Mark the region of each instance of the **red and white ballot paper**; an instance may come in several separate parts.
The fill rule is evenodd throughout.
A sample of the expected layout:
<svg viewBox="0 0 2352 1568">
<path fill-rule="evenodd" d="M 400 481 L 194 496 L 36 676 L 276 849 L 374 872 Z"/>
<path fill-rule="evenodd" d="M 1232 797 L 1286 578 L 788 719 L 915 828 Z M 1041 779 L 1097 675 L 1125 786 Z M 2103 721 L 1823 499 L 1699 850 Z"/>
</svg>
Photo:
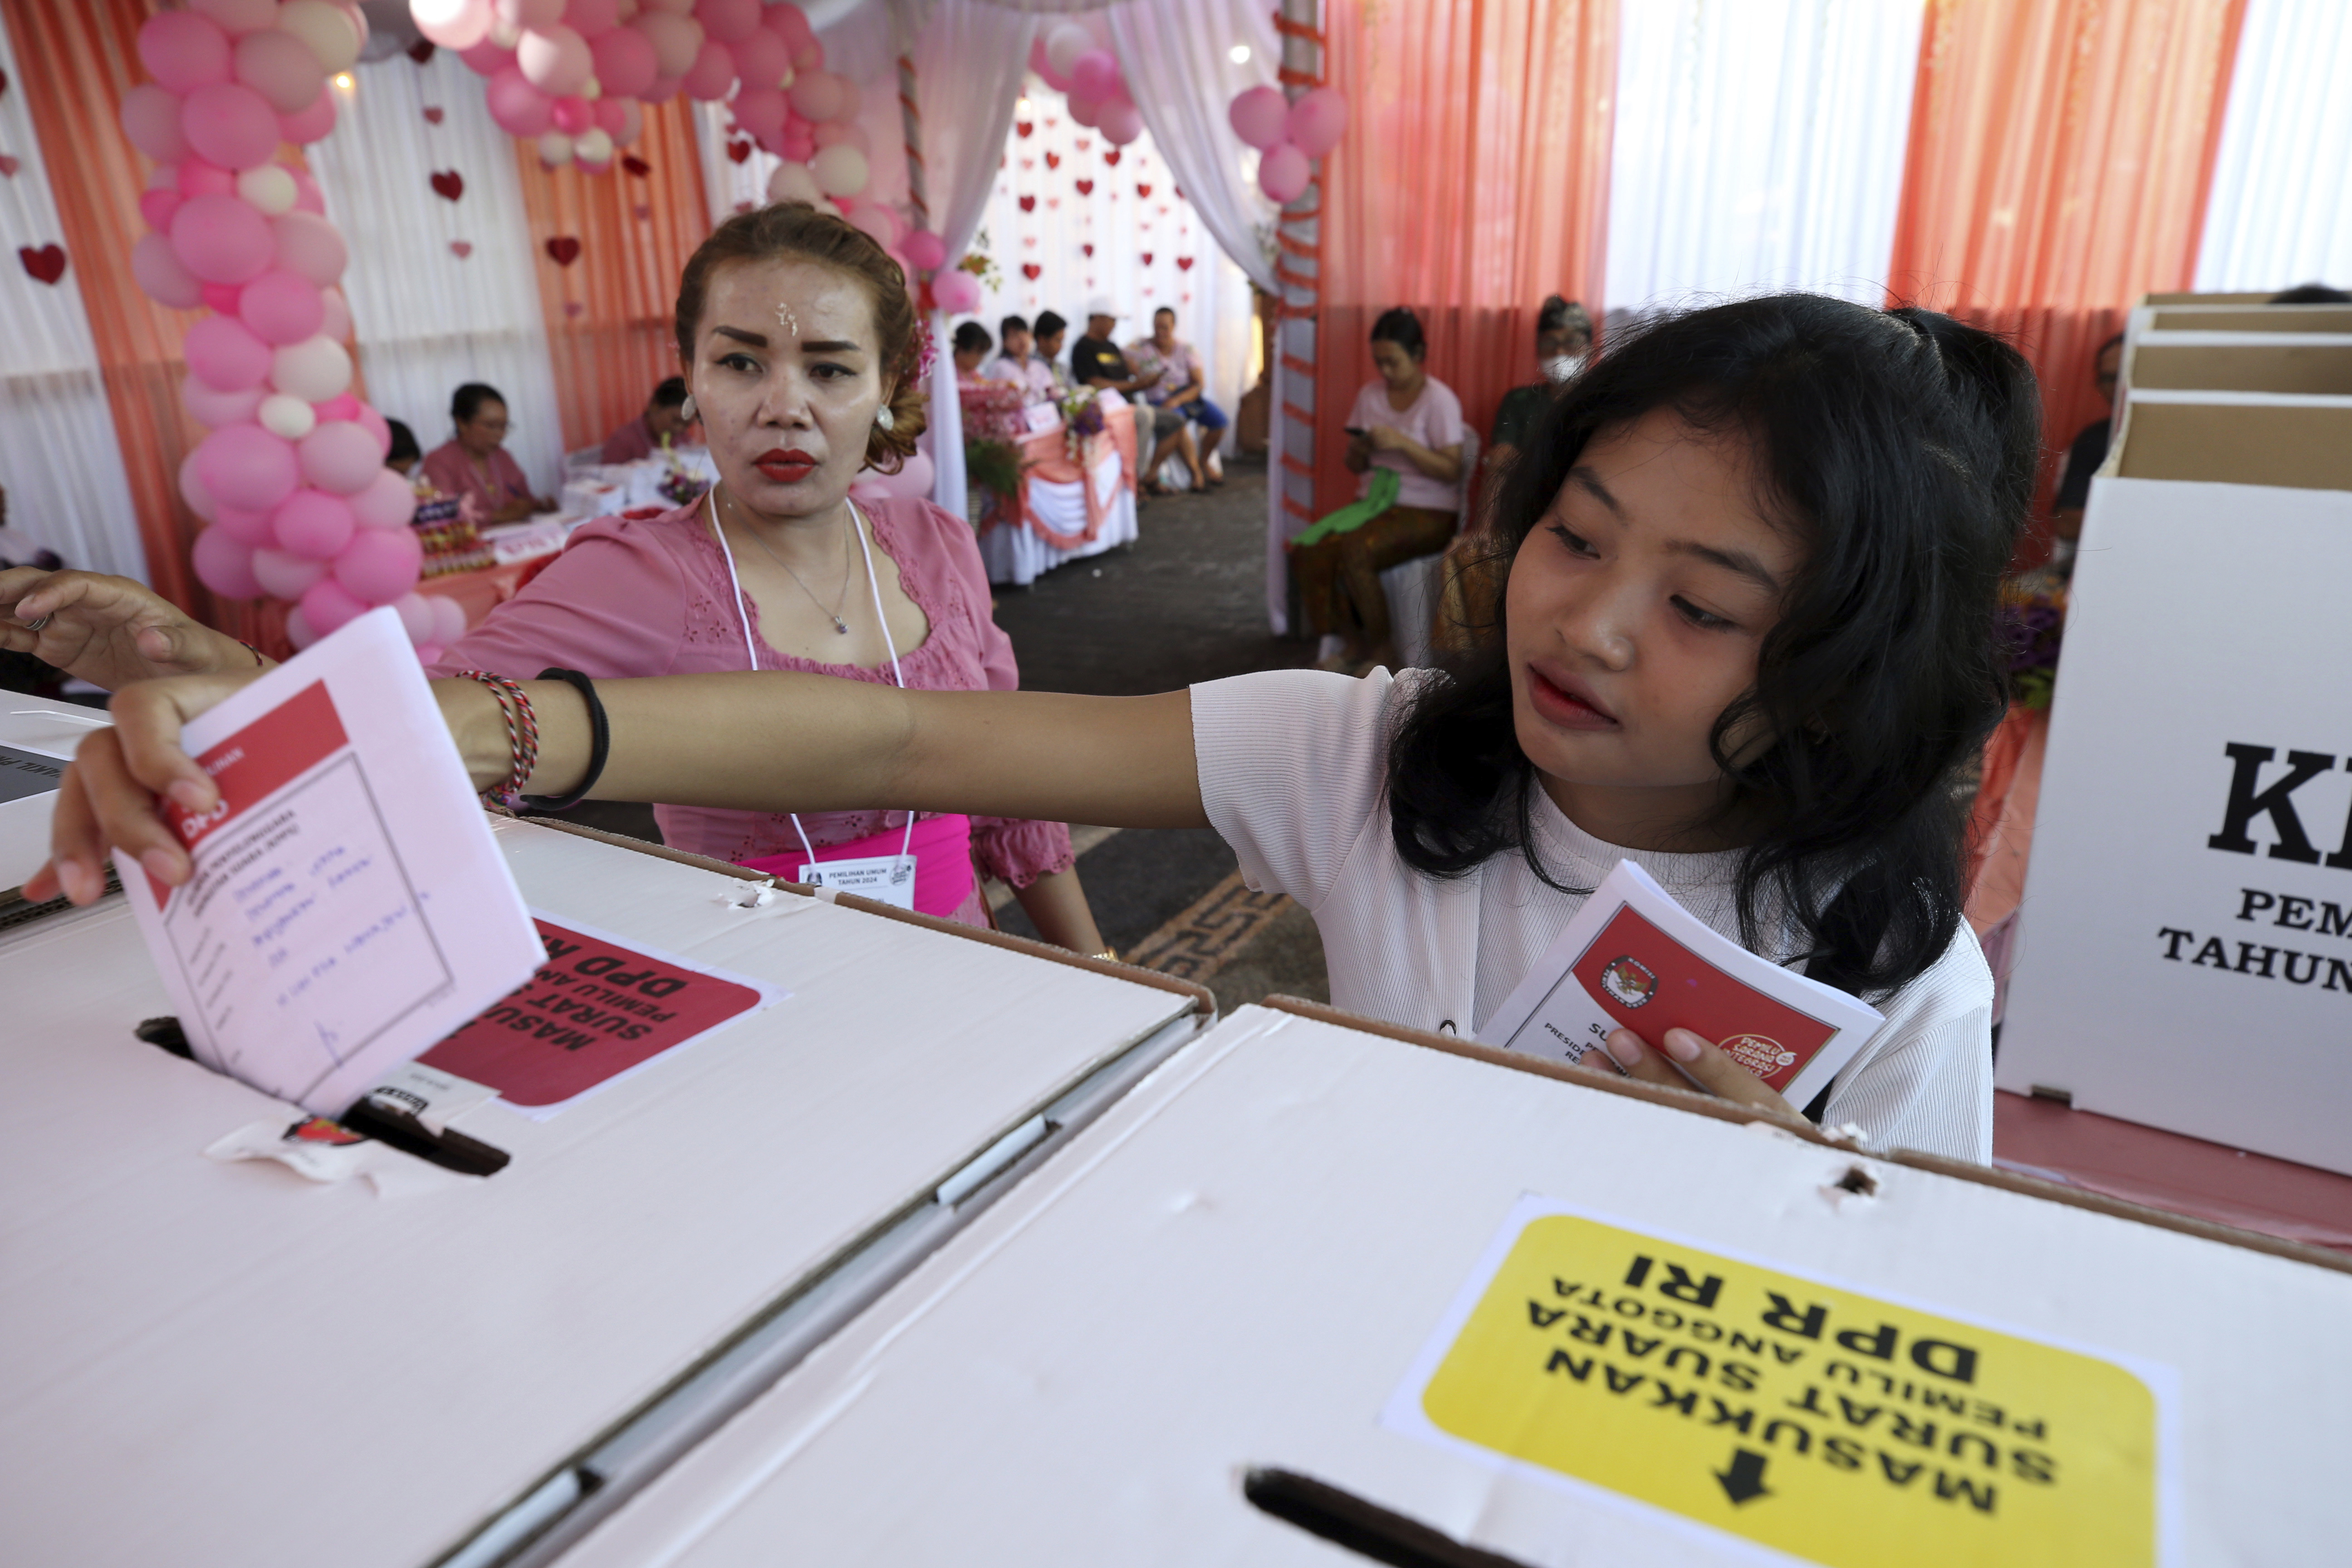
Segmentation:
<svg viewBox="0 0 2352 1568">
<path fill-rule="evenodd" d="M 1476 1037 L 1483 1044 L 1575 1063 L 1619 1026 L 1629 1028 L 1654 1048 L 1669 1028 L 1687 1028 L 1713 1042 L 1795 1106 L 1806 1106 L 1853 1057 L 1884 1022 L 1883 1015 L 1850 994 L 1774 964 L 1727 938 L 1689 912 L 1636 863 L 1622 859 Z"/>
<path fill-rule="evenodd" d="M 199 816 L 166 803 L 164 813 L 194 857 L 194 876 L 176 889 L 151 882 L 128 855 L 115 865 L 196 1058 L 206 1065 L 320 1115 L 337 1116 L 378 1081 L 527 980 L 545 953 L 395 613 L 385 607 L 363 616 L 186 725 L 182 742 L 220 790 L 218 805 Z"/>
</svg>

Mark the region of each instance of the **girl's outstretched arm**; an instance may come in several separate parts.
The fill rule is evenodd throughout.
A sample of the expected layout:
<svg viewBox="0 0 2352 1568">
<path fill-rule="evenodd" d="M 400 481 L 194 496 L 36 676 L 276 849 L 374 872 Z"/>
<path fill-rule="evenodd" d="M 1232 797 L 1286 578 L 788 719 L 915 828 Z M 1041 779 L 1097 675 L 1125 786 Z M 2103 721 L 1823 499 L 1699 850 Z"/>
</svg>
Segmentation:
<svg viewBox="0 0 2352 1568">
<path fill-rule="evenodd" d="M 792 672 L 745 672 L 598 682 L 612 735 L 607 763 L 592 793 L 596 798 L 774 811 L 895 807 L 1140 827 L 1207 826 L 1193 755 L 1189 692 L 1115 699 L 1026 692 L 920 692 Z M 26 897 L 97 898 L 109 847 L 122 847 L 156 879 L 175 886 L 188 876 L 188 857 L 155 810 L 160 795 L 198 812 L 215 804 L 215 786 L 179 745 L 182 725 L 247 683 L 257 672 L 135 683 L 114 699 L 115 727 L 89 737 L 63 783 L 53 826 L 53 860 L 25 885 Z M 551 796 L 576 789 L 592 754 L 587 703 L 566 683 L 525 682 L 538 716 L 541 750 L 527 792 Z M 472 680 L 435 681 L 435 695 L 477 788 L 503 783 L 509 764 L 506 728 L 496 699 Z"/>
</svg>

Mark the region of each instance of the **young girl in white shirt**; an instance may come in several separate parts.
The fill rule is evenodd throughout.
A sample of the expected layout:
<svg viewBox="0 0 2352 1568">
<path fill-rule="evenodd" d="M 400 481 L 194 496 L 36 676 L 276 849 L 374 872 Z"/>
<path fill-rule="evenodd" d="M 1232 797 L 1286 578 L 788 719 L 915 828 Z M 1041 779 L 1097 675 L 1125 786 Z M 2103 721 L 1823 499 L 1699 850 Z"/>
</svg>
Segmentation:
<svg viewBox="0 0 2352 1568">
<path fill-rule="evenodd" d="M 2026 512 L 2040 436 L 2032 374 L 2004 342 L 1943 316 L 1791 294 L 1701 310 L 1647 327 L 1553 395 L 1498 497 L 1491 528 L 1508 573 L 1499 616 L 1465 668 L 1365 677 L 1277 670 L 1147 698 L 909 691 L 778 672 L 603 683 L 610 754 L 593 779 L 589 701 L 561 681 L 527 684 L 542 738 L 534 774 L 511 782 L 506 721 L 491 693 L 472 682 L 440 682 L 436 694 L 478 784 L 764 810 L 827 810 L 885 798 L 919 809 L 1136 826 L 1213 826 L 1235 847 L 1249 880 L 1295 897 L 1319 922 L 1336 1005 L 1402 1024 L 1474 1034 L 1619 858 L 1637 860 L 1701 918 L 1752 950 L 1862 994 L 1887 1020 L 1810 1112 L 1887 1143 L 1985 1160 L 1990 1146 L 1990 975 L 1961 915 L 1965 805 L 1954 783 L 2004 708 L 1994 629 L 1996 586 Z M 58 812 L 58 859 L 26 892 L 95 897 L 103 843 L 122 844 L 166 882 L 184 878 L 187 860 L 153 816 L 152 789 L 201 810 L 212 786 L 175 746 L 178 724 L 243 678 L 188 677 L 130 688 L 115 702 L 118 727 L 88 742 Z M 1645 1041 L 1622 1029 L 1608 1045 L 1623 1072 L 1793 1110 L 1710 1042 L 1683 1030 Z M 772 418 L 798 436 L 792 396 L 779 394 Z"/>
</svg>

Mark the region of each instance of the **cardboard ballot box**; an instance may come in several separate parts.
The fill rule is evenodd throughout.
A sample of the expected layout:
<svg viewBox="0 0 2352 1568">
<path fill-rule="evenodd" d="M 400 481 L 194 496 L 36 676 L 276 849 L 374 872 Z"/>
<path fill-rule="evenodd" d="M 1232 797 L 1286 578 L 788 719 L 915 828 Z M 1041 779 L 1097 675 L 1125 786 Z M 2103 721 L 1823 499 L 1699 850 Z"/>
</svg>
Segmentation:
<svg viewBox="0 0 2352 1568">
<path fill-rule="evenodd" d="M 2352 1376 L 2336 1348 L 2352 1305 L 2352 1276 L 2295 1249 L 1930 1156 L 1864 1157 L 1679 1092 L 1582 1080 L 1575 1070 L 1285 1005 L 1308 1016 L 1247 1007 L 1188 1047 L 846 1330 L 562 1559 L 562 1568 L 766 1568 L 773 1563 L 1014 1565 L 1412 1563 L 1664 1568 L 1712 1563 L 2105 1568 L 2125 1564 L 2330 1561 L 2352 1527 L 2333 1423 Z"/>
<path fill-rule="evenodd" d="M 46 861 L 49 854 L 50 823 L 59 777 L 81 739 L 93 730 L 107 727 L 111 722 L 106 711 L 11 692 L 0 692 L 0 903 L 15 898 L 15 890 Z"/>
<path fill-rule="evenodd" d="M 2161 325 L 2132 336 L 2122 378 L 2129 395 L 2146 389 L 2202 389 L 2344 395 L 2352 394 L 2352 333 L 2170 330 Z"/>
<path fill-rule="evenodd" d="M 383 1198 L 362 1180 L 318 1186 L 268 1160 L 220 1163 L 203 1151 L 244 1124 L 299 1121 L 291 1110 L 132 1035 L 168 1005 L 121 897 L 0 932 L 5 1095 L 0 1097 L 0 1561 L 13 1564 L 384 1565 L 484 1560 L 565 1516 L 583 1495 L 622 1496 L 993 1197 L 1012 1159 L 1076 1125 L 1206 1020 L 1206 992 L 1137 970 L 1034 956 L 1029 944 L 772 889 L 722 869 L 540 825 L 502 820 L 498 836 L 527 902 L 550 917 L 789 994 L 541 1121 L 488 1103 L 466 1113 L 455 1129 L 512 1155 L 503 1171 Z"/>
<path fill-rule="evenodd" d="M 2352 1173 L 2352 1054 L 2344 1049 L 2352 1006 L 2352 668 L 2336 647 L 2343 583 L 2352 578 L 2352 398 L 2148 390 L 2131 397 L 2118 446 L 2092 488 L 2075 572 L 1996 1079 L 2002 1089 L 2062 1097 L 2076 1107 L 2337 1172 Z"/>
<path fill-rule="evenodd" d="M 2294 333 L 2315 332 L 2339 333 L 2352 331 L 2352 306 L 2328 304 L 2282 306 L 2261 304 L 2177 304 L 2137 307 L 2130 315 L 2131 330 L 2201 331 Z"/>
</svg>

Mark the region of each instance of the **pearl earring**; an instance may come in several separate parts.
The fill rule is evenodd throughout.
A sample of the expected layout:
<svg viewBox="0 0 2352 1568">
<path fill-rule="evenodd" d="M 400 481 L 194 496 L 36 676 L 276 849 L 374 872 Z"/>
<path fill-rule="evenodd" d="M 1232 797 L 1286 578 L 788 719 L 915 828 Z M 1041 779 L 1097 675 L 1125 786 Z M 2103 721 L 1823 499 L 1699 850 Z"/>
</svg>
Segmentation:
<svg viewBox="0 0 2352 1568">
<path fill-rule="evenodd" d="M 697 419 L 698 412 L 694 397 L 689 394 L 684 400 L 680 406 L 681 421 L 691 423 Z"/>
<path fill-rule="evenodd" d="M 886 433 L 895 429 L 896 421 L 894 413 L 887 405 L 877 410 L 875 420 L 876 426 Z"/>
</svg>

